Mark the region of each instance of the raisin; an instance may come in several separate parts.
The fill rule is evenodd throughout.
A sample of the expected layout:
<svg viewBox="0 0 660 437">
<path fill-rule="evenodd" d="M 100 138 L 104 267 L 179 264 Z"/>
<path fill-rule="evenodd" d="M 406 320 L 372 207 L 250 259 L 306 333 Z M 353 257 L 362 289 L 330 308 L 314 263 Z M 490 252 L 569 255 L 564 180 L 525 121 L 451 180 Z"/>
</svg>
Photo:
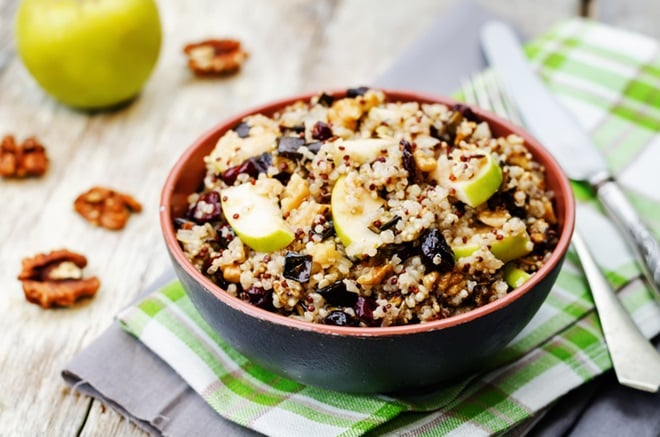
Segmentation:
<svg viewBox="0 0 660 437">
<path fill-rule="evenodd" d="M 394 255 L 396 255 L 403 261 L 417 254 L 417 250 L 416 246 L 414 242 L 404 242 L 400 243 L 396 243 L 388 244 L 381 246 L 378 250 L 378 258 L 388 260 Z"/>
<path fill-rule="evenodd" d="M 311 132 L 312 138 L 320 141 L 324 141 L 332 137 L 333 133 L 331 128 L 329 124 L 321 121 L 317 121 L 314 125 L 312 129 L 312 134 Z"/>
<path fill-rule="evenodd" d="M 409 173 L 407 178 L 409 184 L 413 184 L 415 182 L 417 175 L 416 165 L 412 151 L 412 147 L 411 143 L 404 139 L 400 143 L 403 149 L 402 152 L 402 162 L 404 169 Z"/>
<path fill-rule="evenodd" d="M 231 129 L 241 138 L 245 138 L 249 136 L 250 134 L 250 126 L 245 122 L 240 122 Z"/>
<path fill-rule="evenodd" d="M 453 252 L 439 229 L 429 229 L 422 234 L 421 239 L 421 258 L 428 271 L 448 271 L 454 268 L 454 259 Z"/>
<path fill-rule="evenodd" d="M 353 317 L 348 314 L 340 310 L 336 310 L 329 313 L 324 320 L 324 323 L 328 325 L 343 326 L 357 326 L 357 321 Z"/>
<path fill-rule="evenodd" d="M 305 283 L 309 281 L 311 275 L 312 261 L 312 257 L 309 255 L 303 255 L 292 252 L 288 252 L 285 256 L 283 272 L 282 274 L 285 278 L 293 280 L 301 283 Z"/>
<path fill-rule="evenodd" d="M 220 249 L 226 249 L 231 241 L 235 238 L 235 234 L 232 228 L 227 224 L 223 224 L 215 227 L 216 235 L 215 240 L 218 244 Z"/>
<path fill-rule="evenodd" d="M 220 218 L 222 213 L 219 193 L 215 191 L 211 191 L 200 196 L 196 203 L 189 208 L 186 215 L 188 219 L 192 220 L 199 224 L 206 223 Z M 211 205 L 211 208 L 210 208 L 205 205 Z"/>
<path fill-rule="evenodd" d="M 279 155 L 293 159 L 299 159 L 303 156 L 298 150 L 301 146 L 305 145 L 305 139 L 298 137 L 286 136 L 282 136 L 277 139 L 277 150 Z"/>
<path fill-rule="evenodd" d="M 314 141 L 316 142 L 313 142 L 306 144 L 306 146 L 310 152 L 314 153 L 312 154 L 317 154 L 319 151 L 322 145 L 322 143 L 318 141 Z"/>
<path fill-rule="evenodd" d="M 369 89 L 369 88 L 365 86 L 361 86 L 361 87 L 347 89 L 346 93 L 346 97 L 351 98 L 353 98 L 364 95 Z"/>
<path fill-rule="evenodd" d="M 473 111 L 469 106 L 460 103 L 456 103 L 450 110 L 460 113 L 462 117 L 470 121 L 478 123 L 482 122 L 482 119 L 476 114 Z"/>
<path fill-rule="evenodd" d="M 322 288 L 317 291 L 329 304 L 347 307 L 351 307 L 356 304 L 358 297 L 356 293 L 348 291 L 343 281 L 339 280 L 328 286 Z"/>
<path fill-rule="evenodd" d="M 324 106 L 328 107 L 332 105 L 334 101 L 334 97 L 328 94 L 324 93 L 322 93 L 317 102 Z"/>
</svg>

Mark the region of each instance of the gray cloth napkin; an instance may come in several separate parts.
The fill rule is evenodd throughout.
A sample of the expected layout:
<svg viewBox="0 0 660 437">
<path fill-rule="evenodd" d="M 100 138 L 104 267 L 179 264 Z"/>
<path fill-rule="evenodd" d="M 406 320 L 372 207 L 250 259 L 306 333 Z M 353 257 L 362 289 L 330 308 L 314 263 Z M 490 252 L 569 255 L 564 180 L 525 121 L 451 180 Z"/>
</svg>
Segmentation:
<svg viewBox="0 0 660 437">
<path fill-rule="evenodd" d="M 117 323 L 113 323 L 104 333 L 70 362 L 62 373 L 65 381 L 78 391 L 98 399 L 152 434 L 171 436 L 249 436 L 258 434 L 224 419 L 216 413 L 166 364 L 134 338 L 122 331 Z M 460 79 L 484 68 L 485 63 L 479 48 L 478 33 L 479 27 L 494 15 L 471 1 L 461 1 L 442 16 L 386 71 L 372 84 L 377 87 L 405 89 L 436 94 L 450 94 L 460 86 Z M 528 433 L 546 436 L 566 435 L 577 436 L 605 435 L 656 436 L 660 434 L 660 394 L 646 394 L 619 386 L 610 372 L 566 396 L 531 428 L 514 434 Z M 140 296 L 145 295 L 175 278 L 174 272 L 170 269 Z"/>
</svg>

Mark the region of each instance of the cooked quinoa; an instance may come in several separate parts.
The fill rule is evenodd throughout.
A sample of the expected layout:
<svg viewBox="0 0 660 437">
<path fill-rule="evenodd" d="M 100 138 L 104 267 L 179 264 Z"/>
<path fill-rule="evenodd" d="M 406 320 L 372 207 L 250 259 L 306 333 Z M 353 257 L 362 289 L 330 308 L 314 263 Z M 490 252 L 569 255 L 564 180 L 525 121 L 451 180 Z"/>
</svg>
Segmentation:
<svg viewBox="0 0 660 437">
<path fill-rule="evenodd" d="M 191 263 L 228 293 L 257 306 L 293 318 L 325 324 L 372 327 L 420 323 L 450 317 L 499 299 L 536 272 L 544 263 L 557 242 L 557 225 L 553 205 L 553 193 L 547 190 L 544 168 L 535 161 L 519 135 L 493 138 L 489 125 L 465 106 L 390 101 L 382 90 L 355 88 L 338 98 L 321 93 L 307 101 L 299 101 L 270 116 L 258 114 L 248 116 L 223 135 L 205 160 L 207 171 L 202 190 L 190 195 L 187 215 L 176 219 L 177 238 Z M 273 227 L 272 238 L 250 238 L 263 227 Z"/>
</svg>

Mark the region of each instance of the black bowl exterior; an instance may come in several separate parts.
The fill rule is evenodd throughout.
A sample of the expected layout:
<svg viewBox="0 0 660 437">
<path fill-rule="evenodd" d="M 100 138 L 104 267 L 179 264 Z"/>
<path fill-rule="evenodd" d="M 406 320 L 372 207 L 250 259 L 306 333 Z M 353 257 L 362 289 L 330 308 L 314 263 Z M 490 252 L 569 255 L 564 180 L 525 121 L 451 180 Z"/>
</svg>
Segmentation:
<svg viewBox="0 0 660 437">
<path fill-rule="evenodd" d="M 224 303 L 183 268 L 173 259 L 177 275 L 196 308 L 202 316 L 222 338 L 254 363 L 274 373 L 302 383 L 338 391 L 368 393 L 400 391 L 450 380 L 480 368 L 509 342 L 528 323 L 545 299 L 556 279 L 563 262 L 563 256 L 561 261 L 530 291 L 508 305 L 469 322 L 435 330 L 403 335 L 345 336 L 295 328 L 251 316 Z"/>
</svg>

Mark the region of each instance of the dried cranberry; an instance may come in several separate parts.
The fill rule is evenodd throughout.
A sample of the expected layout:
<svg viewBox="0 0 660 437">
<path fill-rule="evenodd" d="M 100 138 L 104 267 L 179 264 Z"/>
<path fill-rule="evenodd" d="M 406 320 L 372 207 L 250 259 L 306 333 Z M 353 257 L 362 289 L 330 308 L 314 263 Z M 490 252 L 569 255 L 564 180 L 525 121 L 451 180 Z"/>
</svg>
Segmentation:
<svg viewBox="0 0 660 437">
<path fill-rule="evenodd" d="M 480 123 L 482 120 L 478 115 L 474 113 L 472 109 L 468 106 L 460 103 L 456 103 L 451 109 L 453 111 L 458 112 L 466 119 L 473 122 Z"/>
<path fill-rule="evenodd" d="M 422 261 L 429 271 L 446 271 L 451 270 L 454 266 L 454 257 L 453 252 L 439 229 L 429 229 L 422 234 L 421 239 L 421 257 Z"/>
<path fill-rule="evenodd" d="M 191 219 L 198 223 L 206 223 L 210 221 L 219 219 L 221 216 L 221 210 L 220 197 L 219 193 L 215 191 L 212 191 L 201 195 L 195 204 L 191 206 L 187 212 L 187 218 Z M 211 205 L 210 209 L 208 205 Z"/>
<path fill-rule="evenodd" d="M 283 272 L 282 274 L 285 278 L 293 280 L 301 283 L 305 283 L 309 281 L 311 275 L 312 261 L 312 257 L 309 255 L 303 255 L 292 252 L 288 252 L 285 256 Z"/>
<path fill-rule="evenodd" d="M 251 287 L 241 293 L 241 298 L 251 304 L 260 308 L 273 311 L 272 296 L 272 290 L 266 290 L 260 287 Z"/>
<path fill-rule="evenodd" d="M 312 138 L 320 141 L 324 141 L 332 137 L 333 133 L 331 128 L 329 124 L 322 121 L 317 121 L 314 125 L 312 129 L 312 134 L 311 132 Z"/>
<path fill-rule="evenodd" d="M 347 89 L 346 96 L 350 98 L 353 98 L 364 95 L 369 89 L 369 88 L 365 86 L 361 86 L 361 87 Z"/>
<path fill-rule="evenodd" d="M 286 136 L 282 136 L 277 139 L 277 150 L 280 155 L 286 157 L 293 159 L 299 159 L 302 155 L 298 150 L 301 146 L 305 145 L 305 139 L 298 137 Z"/>
<path fill-rule="evenodd" d="M 328 325 L 343 326 L 357 326 L 357 321 L 351 316 L 344 312 L 339 310 L 336 310 L 329 313 L 324 320 L 324 323 Z"/>
<path fill-rule="evenodd" d="M 324 106 L 328 107 L 332 105 L 334 101 L 334 97 L 325 93 L 322 93 L 318 100 L 319 103 Z"/>
<path fill-rule="evenodd" d="M 231 129 L 241 138 L 245 138 L 249 136 L 250 132 L 250 126 L 245 122 L 240 122 Z"/>
<path fill-rule="evenodd" d="M 253 178 L 257 178 L 260 173 L 266 173 L 272 162 L 272 157 L 270 153 L 264 153 L 256 157 L 249 158 L 239 165 L 231 167 L 224 172 L 221 176 L 222 180 L 228 185 L 232 185 L 240 174 L 247 174 Z"/>
<path fill-rule="evenodd" d="M 407 177 L 409 184 L 414 183 L 417 175 L 416 165 L 412 151 L 412 147 L 411 143 L 404 139 L 400 143 L 403 149 L 402 152 L 402 163 L 404 168 L 408 173 L 408 177 Z"/>
<path fill-rule="evenodd" d="M 373 313 L 378 306 L 376 302 L 373 298 L 360 296 L 357 300 L 355 307 L 356 314 L 360 321 L 364 323 L 369 326 L 374 326 L 378 324 L 374 318 Z"/>
<path fill-rule="evenodd" d="M 358 299 L 358 294 L 348 291 L 343 281 L 339 280 L 328 286 L 322 288 L 317 291 L 327 302 L 333 305 L 348 307 L 354 306 Z"/>
</svg>

